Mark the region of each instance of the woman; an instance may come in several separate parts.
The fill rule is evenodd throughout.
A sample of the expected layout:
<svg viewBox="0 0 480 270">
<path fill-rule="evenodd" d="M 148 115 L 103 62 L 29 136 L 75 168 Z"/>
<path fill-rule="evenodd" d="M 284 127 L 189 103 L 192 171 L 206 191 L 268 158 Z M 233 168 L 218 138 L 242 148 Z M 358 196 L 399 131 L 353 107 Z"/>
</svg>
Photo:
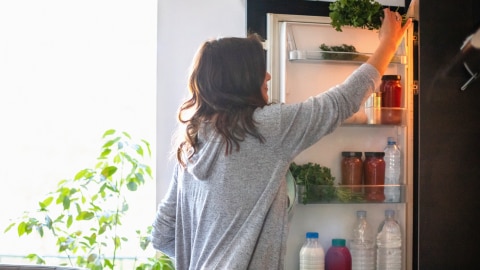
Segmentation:
<svg viewBox="0 0 480 270">
<path fill-rule="evenodd" d="M 295 156 L 328 134 L 359 109 L 362 100 L 376 88 L 411 21 L 407 21 L 403 27 L 398 13 L 385 9 L 383 22 L 379 33 L 380 43 L 373 55 L 340 85 L 298 104 L 268 104 L 267 83 L 271 77 L 266 70 L 263 47 L 257 37 L 239 38 L 224 38 L 205 42 L 200 48 L 194 59 L 189 79 L 190 97 L 180 107 L 179 118 L 182 134 L 177 149 L 177 163 L 168 193 L 160 205 L 154 222 L 153 243 L 155 248 L 175 259 L 176 269 L 283 269 L 288 230 L 287 199 L 284 177 Z"/>
</svg>

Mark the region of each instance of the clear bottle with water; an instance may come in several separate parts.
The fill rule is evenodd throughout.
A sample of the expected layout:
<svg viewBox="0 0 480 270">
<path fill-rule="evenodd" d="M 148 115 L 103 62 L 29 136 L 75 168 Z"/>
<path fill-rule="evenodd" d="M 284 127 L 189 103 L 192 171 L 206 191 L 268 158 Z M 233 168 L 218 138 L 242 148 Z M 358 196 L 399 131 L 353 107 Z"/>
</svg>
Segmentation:
<svg viewBox="0 0 480 270">
<path fill-rule="evenodd" d="M 388 208 L 385 212 L 385 220 L 380 224 L 378 233 L 376 238 L 377 250 L 377 270 L 402 270 L 402 237 L 400 225 L 398 223 L 395 218 L 395 211 Z"/>
<path fill-rule="evenodd" d="M 375 240 L 373 230 L 370 225 L 367 221 L 367 212 L 363 210 L 356 211 L 357 219 L 353 228 L 352 237 L 349 243 L 349 247 L 352 259 L 352 270 L 375 270 Z"/>
<path fill-rule="evenodd" d="M 324 270 L 325 266 L 325 255 L 324 250 L 319 241 L 319 234 L 316 232 L 306 232 L 306 239 L 300 251 L 300 256 L 299 270 Z"/>
<path fill-rule="evenodd" d="M 384 150 L 385 154 L 384 158 L 385 164 L 385 189 L 384 187 L 385 202 L 400 202 L 400 198 L 401 194 L 400 189 L 401 161 L 401 154 L 400 150 L 397 145 L 395 139 L 392 137 L 388 137 L 387 141 L 387 145 Z M 396 186 L 387 186 L 389 185 L 398 185 Z"/>
</svg>

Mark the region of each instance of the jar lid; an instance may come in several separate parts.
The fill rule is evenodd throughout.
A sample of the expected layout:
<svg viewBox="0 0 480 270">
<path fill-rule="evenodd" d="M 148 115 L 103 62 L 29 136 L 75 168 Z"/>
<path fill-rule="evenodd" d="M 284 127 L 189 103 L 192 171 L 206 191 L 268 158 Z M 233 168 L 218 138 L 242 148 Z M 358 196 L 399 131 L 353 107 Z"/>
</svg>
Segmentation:
<svg viewBox="0 0 480 270">
<path fill-rule="evenodd" d="M 342 156 L 345 157 L 357 157 L 361 158 L 362 156 L 362 152 L 361 152 L 345 151 L 343 153 L 342 151 Z"/>
<path fill-rule="evenodd" d="M 365 156 L 368 157 L 384 157 L 385 153 L 386 152 L 365 152 Z"/>
<path fill-rule="evenodd" d="M 341 246 L 341 247 L 346 245 L 346 241 L 345 239 L 341 239 L 335 238 L 333 239 L 332 240 L 332 246 Z"/>
<path fill-rule="evenodd" d="M 306 234 L 306 238 L 319 238 L 319 236 L 318 232 L 307 232 Z"/>
<path fill-rule="evenodd" d="M 382 78 L 382 80 L 399 80 L 401 79 L 401 75 L 383 75 Z"/>
</svg>

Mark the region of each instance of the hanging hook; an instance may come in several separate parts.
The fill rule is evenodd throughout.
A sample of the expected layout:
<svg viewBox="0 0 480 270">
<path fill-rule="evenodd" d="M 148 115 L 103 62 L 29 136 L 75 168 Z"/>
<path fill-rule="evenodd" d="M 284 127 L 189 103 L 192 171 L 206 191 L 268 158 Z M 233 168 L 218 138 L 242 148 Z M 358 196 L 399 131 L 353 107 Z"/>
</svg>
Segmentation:
<svg viewBox="0 0 480 270">
<path fill-rule="evenodd" d="M 461 51 L 461 56 L 464 60 L 463 62 L 464 66 L 468 72 L 471 76 L 466 83 L 462 85 L 461 90 L 464 91 L 473 81 L 479 77 L 479 71 L 475 71 L 480 69 L 480 30 L 479 28 L 475 33 L 467 37 L 460 49 Z M 470 66 L 466 63 L 468 62 L 471 64 Z"/>
<path fill-rule="evenodd" d="M 464 91 L 468 86 L 471 83 L 476 79 L 477 79 L 479 74 L 478 72 L 474 73 L 468 66 L 466 62 L 464 62 L 464 65 L 466 69 L 471 76 L 471 77 L 466 83 L 462 85 L 461 90 Z"/>
</svg>

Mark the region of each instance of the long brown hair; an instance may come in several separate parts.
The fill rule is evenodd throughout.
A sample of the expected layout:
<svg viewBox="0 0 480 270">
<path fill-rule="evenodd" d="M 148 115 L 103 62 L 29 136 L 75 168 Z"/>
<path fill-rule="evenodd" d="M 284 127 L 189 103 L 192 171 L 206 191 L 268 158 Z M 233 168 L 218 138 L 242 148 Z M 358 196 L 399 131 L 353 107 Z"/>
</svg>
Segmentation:
<svg viewBox="0 0 480 270">
<path fill-rule="evenodd" d="M 233 37 L 216 39 L 204 42 L 200 47 L 192 63 L 189 79 L 189 88 L 190 96 L 179 108 L 178 119 L 185 129 L 177 149 L 177 159 L 184 167 L 197 148 L 197 135 L 202 123 L 209 122 L 220 136 L 225 145 L 225 155 L 230 154 L 234 148 L 237 152 L 240 147 L 239 143 L 244 140 L 247 135 L 251 135 L 263 142 L 264 138 L 258 131 L 253 116 L 254 110 L 267 104 L 262 95 L 261 90 L 266 74 L 265 54 L 259 35 L 251 34 L 246 38 L 239 38 Z"/>
</svg>

